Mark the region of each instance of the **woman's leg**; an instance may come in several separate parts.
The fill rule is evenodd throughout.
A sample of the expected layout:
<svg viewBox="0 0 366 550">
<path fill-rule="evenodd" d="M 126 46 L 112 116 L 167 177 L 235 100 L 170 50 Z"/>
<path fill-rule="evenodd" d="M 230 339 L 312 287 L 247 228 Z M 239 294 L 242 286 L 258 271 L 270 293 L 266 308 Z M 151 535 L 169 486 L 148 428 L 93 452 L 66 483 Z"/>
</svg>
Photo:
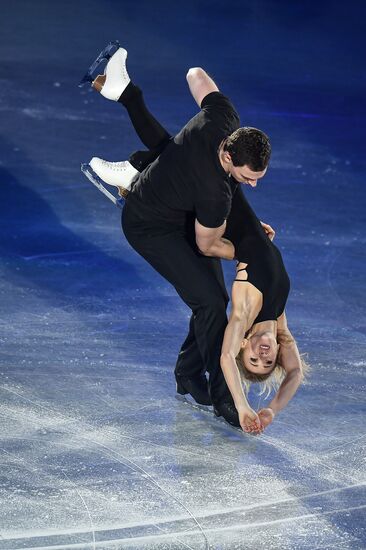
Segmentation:
<svg viewBox="0 0 366 550">
<path fill-rule="evenodd" d="M 171 136 L 147 109 L 141 90 L 130 81 L 117 101 L 125 106 L 138 136 L 144 144 L 149 150 L 135 152 L 129 157 L 128 161 L 116 162 L 109 162 L 94 156 L 90 162 L 90 166 L 95 174 L 105 183 L 118 187 L 120 196 L 125 196 L 125 193 L 129 191 L 132 183 L 136 177 L 137 173 L 141 172 L 159 156 L 170 140 Z"/>
<path fill-rule="evenodd" d="M 149 151 L 142 150 L 132 153 L 128 159 L 128 161 L 137 171 L 141 173 L 148 165 L 155 161 L 158 156 L 159 156 L 163 149 L 158 148 L 158 149 L 149 150 Z"/>
<path fill-rule="evenodd" d="M 150 150 L 160 147 L 172 137 L 155 118 L 147 108 L 143 98 L 142 92 L 140 88 L 130 82 L 122 94 L 118 101 L 124 105 L 128 112 L 132 123 L 135 129 L 137 134 L 146 147 Z"/>
<path fill-rule="evenodd" d="M 201 256 L 191 245 L 187 238 L 178 231 L 167 230 L 144 220 L 143 214 L 138 206 L 132 205 L 127 201 L 122 213 L 122 224 L 124 233 L 131 246 L 165 279 L 173 285 L 181 298 L 193 312 L 190 325 L 190 332 L 181 350 L 183 351 L 178 360 L 175 372 L 178 381 L 180 377 L 192 379 L 202 375 L 205 371 L 209 372 L 209 385 L 212 402 L 217 403 L 231 400 L 230 393 L 226 385 L 220 365 L 221 344 L 227 323 L 226 308 L 228 299 L 226 290 L 217 278 L 213 263 L 218 263 L 218 259 Z"/>
</svg>

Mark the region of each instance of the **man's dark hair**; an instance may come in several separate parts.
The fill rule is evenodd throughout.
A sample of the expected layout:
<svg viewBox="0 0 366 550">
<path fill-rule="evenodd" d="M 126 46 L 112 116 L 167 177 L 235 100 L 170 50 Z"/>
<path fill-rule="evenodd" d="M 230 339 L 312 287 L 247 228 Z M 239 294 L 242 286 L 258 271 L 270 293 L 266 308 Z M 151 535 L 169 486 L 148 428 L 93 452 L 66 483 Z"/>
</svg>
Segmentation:
<svg viewBox="0 0 366 550">
<path fill-rule="evenodd" d="M 230 155 L 234 166 L 241 166 L 248 165 L 249 169 L 255 172 L 262 171 L 268 166 L 271 153 L 271 147 L 269 139 L 265 133 L 258 129 L 250 127 L 242 127 L 233 132 L 225 141 L 224 148 Z"/>
</svg>

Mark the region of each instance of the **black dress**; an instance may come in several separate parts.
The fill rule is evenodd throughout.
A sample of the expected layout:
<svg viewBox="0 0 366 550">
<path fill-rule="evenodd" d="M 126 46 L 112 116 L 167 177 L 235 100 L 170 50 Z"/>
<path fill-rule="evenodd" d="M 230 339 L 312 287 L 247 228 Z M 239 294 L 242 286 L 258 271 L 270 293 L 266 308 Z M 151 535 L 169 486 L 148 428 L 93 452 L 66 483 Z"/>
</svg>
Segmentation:
<svg viewBox="0 0 366 550">
<path fill-rule="evenodd" d="M 247 280 L 263 294 L 263 303 L 262 308 L 254 323 L 269 320 L 276 320 L 284 311 L 290 288 L 290 282 L 279 250 L 267 236 L 260 222 L 241 191 L 238 184 L 232 184 L 236 189 L 233 196 L 231 212 L 227 220 L 227 227 L 224 237 L 230 240 L 234 245 L 237 260 L 248 264 L 246 268 L 248 276 Z"/>
</svg>

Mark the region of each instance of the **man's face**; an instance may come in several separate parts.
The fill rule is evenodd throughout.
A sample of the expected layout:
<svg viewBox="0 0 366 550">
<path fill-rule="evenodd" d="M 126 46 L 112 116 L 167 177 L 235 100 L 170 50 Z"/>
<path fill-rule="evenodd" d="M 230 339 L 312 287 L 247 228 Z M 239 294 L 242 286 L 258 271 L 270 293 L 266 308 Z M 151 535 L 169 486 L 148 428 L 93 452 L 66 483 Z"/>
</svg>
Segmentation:
<svg viewBox="0 0 366 550">
<path fill-rule="evenodd" d="M 229 166 L 229 172 L 234 179 L 240 183 L 247 184 L 253 187 L 256 187 L 257 181 L 265 175 L 267 168 L 262 171 L 257 172 L 253 172 L 247 165 L 241 166 L 235 166 L 231 163 Z"/>
</svg>

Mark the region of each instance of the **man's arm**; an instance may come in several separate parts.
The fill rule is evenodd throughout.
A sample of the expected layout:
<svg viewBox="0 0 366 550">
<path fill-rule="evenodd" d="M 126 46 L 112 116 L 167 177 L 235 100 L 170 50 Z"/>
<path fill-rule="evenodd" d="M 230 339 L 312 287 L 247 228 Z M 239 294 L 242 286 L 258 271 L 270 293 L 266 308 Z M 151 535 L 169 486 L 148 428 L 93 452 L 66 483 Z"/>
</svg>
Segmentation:
<svg viewBox="0 0 366 550">
<path fill-rule="evenodd" d="M 192 95 L 199 107 L 201 107 L 201 103 L 205 96 L 212 92 L 219 91 L 219 90 L 215 83 L 202 68 L 198 67 L 190 68 L 186 76 L 190 91 Z"/>
<path fill-rule="evenodd" d="M 199 249 L 203 255 L 227 260 L 231 260 L 235 259 L 235 247 L 231 241 L 221 236 L 212 241 L 213 235 L 212 230 L 203 226 L 196 220 L 196 240 L 198 245 L 198 238 L 200 241 Z M 260 222 L 271 242 L 274 238 L 275 232 L 271 226 L 262 222 Z"/>
<path fill-rule="evenodd" d="M 197 247 L 203 256 L 213 256 L 216 258 L 221 258 L 224 260 L 233 260 L 235 257 L 235 249 L 233 243 L 227 239 L 222 238 L 226 228 L 226 221 L 219 227 L 212 228 L 203 226 L 196 218 L 195 226 Z"/>
<path fill-rule="evenodd" d="M 225 231 L 226 227 L 226 220 L 221 226 L 214 228 L 210 228 L 203 225 L 196 219 L 195 222 L 195 227 L 196 243 L 198 248 L 202 254 L 206 255 L 210 249 L 216 241 L 220 240 Z"/>
<path fill-rule="evenodd" d="M 222 237 L 226 228 L 226 221 L 219 228 L 208 228 L 199 223 L 196 218 L 195 224 L 196 244 L 201 253 L 206 256 L 216 257 L 229 260 L 233 260 L 235 256 L 235 252 L 234 245 L 228 240 Z"/>
<path fill-rule="evenodd" d="M 223 237 L 220 238 L 216 240 L 204 254 L 206 256 L 214 257 L 227 260 L 235 260 L 235 247 L 231 241 Z"/>
</svg>

